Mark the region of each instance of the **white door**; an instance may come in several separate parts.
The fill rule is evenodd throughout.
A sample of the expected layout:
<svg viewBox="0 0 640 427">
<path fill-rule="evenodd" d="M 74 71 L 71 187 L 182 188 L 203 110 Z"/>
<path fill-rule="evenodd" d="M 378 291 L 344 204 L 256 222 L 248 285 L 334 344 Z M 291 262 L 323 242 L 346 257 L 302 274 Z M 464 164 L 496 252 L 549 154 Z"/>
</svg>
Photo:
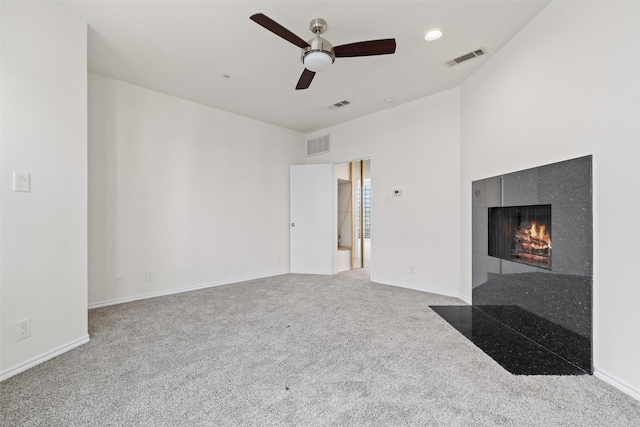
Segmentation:
<svg viewBox="0 0 640 427">
<path fill-rule="evenodd" d="M 333 234 L 333 205 L 334 193 L 333 164 L 318 164 L 316 165 L 298 165 L 290 166 L 290 272 L 306 274 L 333 274 L 333 256 L 335 251 Z"/>
</svg>

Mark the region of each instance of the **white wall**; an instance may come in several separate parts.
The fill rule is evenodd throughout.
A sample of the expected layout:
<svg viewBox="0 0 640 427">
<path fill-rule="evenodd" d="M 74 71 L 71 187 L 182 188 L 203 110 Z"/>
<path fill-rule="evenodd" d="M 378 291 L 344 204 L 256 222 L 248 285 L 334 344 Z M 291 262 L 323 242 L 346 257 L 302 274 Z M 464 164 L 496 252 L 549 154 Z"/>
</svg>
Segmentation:
<svg viewBox="0 0 640 427">
<path fill-rule="evenodd" d="M 596 374 L 640 399 L 640 273 L 638 267 L 640 256 L 640 153 L 639 22 L 640 14 L 638 2 L 553 2 L 462 85 L 462 160 L 461 197 L 462 263 L 461 290 L 468 298 L 471 294 L 471 181 L 593 153 L 594 163 L 594 362 Z"/>
<path fill-rule="evenodd" d="M 87 341 L 87 122 L 86 23 L 69 14 L 59 6 L 45 3 L 19 2 L 1 2 L 2 63 L 1 68 L 1 183 L 0 187 L 1 207 L 1 347 L 0 378 L 4 379 L 52 356 Z M 31 173 L 31 192 L 21 193 L 12 191 L 12 171 Z M 32 324 L 31 337 L 15 342 L 14 337 L 14 321 L 30 317 Z"/>
<path fill-rule="evenodd" d="M 307 161 L 315 163 L 333 163 L 370 157 L 371 161 L 372 209 L 371 278 L 376 282 L 459 296 L 459 257 L 460 249 L 459 218 L 460 200 L 459 196 L 460 180 L 459 160 L 460 154 L 459 89 L 453 89 L 429 97 L 393 108 L 314 133 L 309 138 L 331 132 L 331 153 L 310 157 Z M 392 197 L 393 189 L 402 189 L 402 197 Z M 409 273 L 409 265 L 414 265 L 414 274 Z"/>
<path fill-rule="evenodd" d="M 302 162 L 304 152 L 304 139 L 302 134 L 97 75 L 89 73 L 89 304 L 95 306 L 160 294 L 289 272 L 289 165 Z M 149 270 L 154 272 L 155 280 L 147 283 L 145 273 Z M 116 274 L 124 274 L 125 284 L 117 285 Z"/>
</svg>

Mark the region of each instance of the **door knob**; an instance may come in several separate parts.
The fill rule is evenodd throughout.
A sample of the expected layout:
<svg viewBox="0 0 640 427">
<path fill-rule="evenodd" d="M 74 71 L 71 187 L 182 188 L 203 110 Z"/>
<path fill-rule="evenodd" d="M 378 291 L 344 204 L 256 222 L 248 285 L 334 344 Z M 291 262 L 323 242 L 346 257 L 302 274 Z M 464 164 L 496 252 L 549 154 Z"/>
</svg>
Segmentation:
<svg viewBox="0 0 640 427">
<path fill-rule="evenodd" d="M 291 225 L 291 227 L 295 227 L 295 223 L 292 222 Z"/>
</svg>

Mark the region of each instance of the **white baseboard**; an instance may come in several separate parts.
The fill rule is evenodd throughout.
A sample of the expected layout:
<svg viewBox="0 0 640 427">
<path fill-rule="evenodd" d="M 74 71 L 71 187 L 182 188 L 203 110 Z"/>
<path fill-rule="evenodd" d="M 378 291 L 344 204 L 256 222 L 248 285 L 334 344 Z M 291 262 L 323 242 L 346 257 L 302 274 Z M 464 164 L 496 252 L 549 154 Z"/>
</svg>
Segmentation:
<svg viewBox="0 0 640 427">
<path fill-rule="evenodd" d="M 461 294 L 460 294 L 455 297 L 459 299 L 460 299 L 464 302 L 469 305 L 472 305 L 472 301 L 473 300 L 469 299 Z"/>
<path fill-rule="evenodd" d="M 288 274 L 289 270 L 283 271 L 275 272 L 264 275 L 259 275 L 232 279 L 224 281 L 201 284 L 182 288 L 163 291 L 121 298 L 99 302 L 91 303 L 88 305 L 88 309 L 92 309 L 140 300 L 164 296 L 197 290 L 214 287 L 232 284 L 247 281 Z"/>
<path fill-rule="evenodd" d="M 0 373 L 0 381 L 3 381 L 49 360 L 73 349 L 90 341 L 89 335 L 86 335 L 69 343 L 37 357 L 27 361 Z"/>
<path fill-rule="evenodd" d="M 593 375 L 604 381 L 609 384 L 621 391 L 640 401 L 640 390 L 632 386 L 610 374 L 598 369 L 594 369 Z"/>
<path fill-rule="evenodd" d="M 466 304 L 471 305 L 471 300 L 458 293 L 454 293 L 443 291 L 437 289 L 429 288 L 418 287 L 413 285 L 409 285 L 397 282 L 393 282 L 384 280 L 379 280 L 372 277 L 371 280 L 372 282 L 381 284 L 386 285 L 399 287 L 418 291 L 436 294 L 459 299 L 466 303 Z"/>
</svg>

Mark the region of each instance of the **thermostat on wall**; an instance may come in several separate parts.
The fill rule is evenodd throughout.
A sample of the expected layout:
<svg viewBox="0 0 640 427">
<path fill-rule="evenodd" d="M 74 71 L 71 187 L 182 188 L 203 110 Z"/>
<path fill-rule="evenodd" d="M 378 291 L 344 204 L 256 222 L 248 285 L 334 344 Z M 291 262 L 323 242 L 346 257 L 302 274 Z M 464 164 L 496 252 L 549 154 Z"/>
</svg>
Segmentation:
<svg viewBox="0 0 640 427">
<path fill-rule="evenodd" d="M 398 190 L 393 190 L 393 195 L 396 196 L 401 196 L 402 194 L 402 190 L 396 189 Z"/>
</svg>

